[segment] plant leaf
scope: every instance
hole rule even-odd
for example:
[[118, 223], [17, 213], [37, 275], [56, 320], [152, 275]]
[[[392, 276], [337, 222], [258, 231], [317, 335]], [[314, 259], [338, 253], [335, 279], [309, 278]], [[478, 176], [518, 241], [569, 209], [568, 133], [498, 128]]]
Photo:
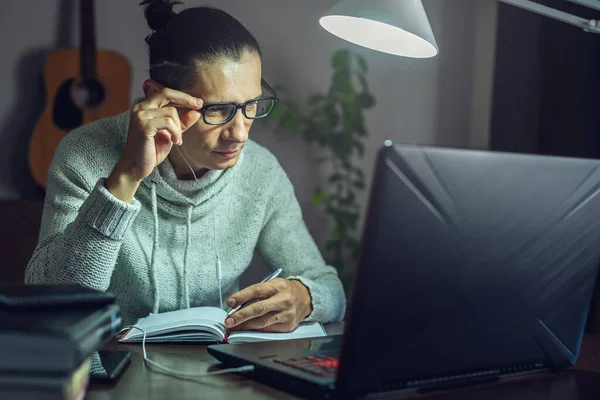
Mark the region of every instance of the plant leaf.
[[339, 240], [331, 240], [331, 239], [327, 241], [325, 245], [325, 250], [327, 251], [331, 251], [337, 249], [341, 244]]
[[359, 74], [358, 77], [360, 83], [362, 88], [364, 92], [368, 91], [368, 84], [365, 76]]
[[288, 112], [287, 112], [282, 115], [281, 120], [281, 125], [283, 129], [291, 133], [292, 133], [296, 134], [300, 132], [300, 123], [298, 117], [292, 113]]
[[340, 70], [334, 73], [332, 80], [332, 85], [333, 93], [335, 93], [337, 98], [338, 97], [345, 93], [347, 97], [350, 94], [354, 94], [354, 90], [352, 87], [350, 80], [350, 74], [348, 70]]
[[360, 181], [364, 179], [364, 173], [360, 168], [356, 167], [357, 168], [353, 168], [353, 170], [358, 177]]
[[342, 49], [335, 52], [332, 57], [331, 63], [332, 67], [336, 70], [350, 70], [349, 66], [350, 56], [348, 49]]
[[322, 94], [314, 94], [310, 96], [308, 100], [309, 105], [313, 106], [317, 106], [321, 103], [326, 100], [326, 97]]
[[[282, 130], [301, 134], [302, 139], [307, 143], [323, 148], [323, 153], [315, 158], [318, 164], [326, 162], [328, 166], [334, 167], [327, 178], [327, 185], [314, 187], [311, 197], [312, 204], [320, 210], [334, 226], [325, 245], [328, 256], [328, 263], [341, 271], [346, 267], [354, 264], [361, 245], [354, 235], [363, 209], [357, 202], [358, 192], [366, 188], [365, 173], [351, 162], [356, 155], [363, 156], [365, 152], [365, 145], [362, 138], [368, 135], [365, 123], [364, 110], [376, 105], [375, 97], [369, 91], [367, 76], [369, 68], [365, 59], [345, 49], [340, 49], [331, 56], [332, 73], [330, 87], [322, 93], [312, 93], [304, 107], [300, 108], [300, 104], [289, 100], [291, 96], [287, 94], [268, 117], [272, 120], [277, 120]], [[283, 94], [289, 91], [281, 85], [276, 85], [275, 89]]]
[[313, 192], [312, 197], [312, 203], [315, 207], [316, 206], [320, 205], [323, 201], [325, 201], [327, 197], [320, 186], [316, 186]]
[[362, 122], [361, 124], [357, 124], [355, 127], [355, 132], [356, 132], [358, 136], [364, 137], [367, 136], [368, 133]]
[[354, 186], [359, 189], [361, 189], [361, 190], [365, 188], [365, 183], [363, 181], [359, 180], [355, 180], [354, 182]]
[[337, 226], [335, 226], [331, 234], [331, 240], [339, 242], [341, 238], [341, 228], [338, 224]]
[[365, 108], [369, 108], [373, 107], [376, 103], [375, 98], [369, 93], [367, 92], [363, 92], [358, 95], [358, 100], [361, 107]]
[[282, 112], [283, 107], [279, 105], [275, 105], [267, 117], [267, 120], [277, 120], [281, 118]]
[[343, 202], [348, 205], [350, 205], [354, 203], [355, 199], [355, 195], [353, 191], [349, 190]]
[[348, 236], [345, 240], [343, 244], [344, 246], [345, 247], [350, 250], [355, 250], [358, 246], [359, 248], [359, 243], [355, 238]]
[[329, 184], [330, 182], [332, 184], [343, 180], [344, 176], [343, 175], [338, 173], [334, 173], [334, 174], [330, 176], [329, 180]]
[[355, 230], [358, 222], [359, 216], [359, 214], [357, 213], [350, 213], [348, 214], [349, 224], [352, 230]]
[[361, 158], [364, 157], [365, 149], [363, 143], [357, 140], [354, 141], [354, 146], [357, 150]]
[[330, 106], [326, 106], [322, 111], [322, 112], [326, 118], [327, 127], [327, 131], [328, 135], [331, 135], [334, 127], [339, 123], [340, 117], [335, 107]]

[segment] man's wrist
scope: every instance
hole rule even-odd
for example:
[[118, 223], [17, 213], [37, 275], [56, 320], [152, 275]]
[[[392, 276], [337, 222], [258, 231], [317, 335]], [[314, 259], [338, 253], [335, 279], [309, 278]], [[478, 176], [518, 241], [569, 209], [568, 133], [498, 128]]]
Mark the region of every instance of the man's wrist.
[[294, 279], [290, 281], [295, 287], [296, 293], [298, 294], [297, 296], [300, 300], [300, 307], [302, 319], [307, 318], [312, 312], [312, 298], [309, 289], [299, 280]]
[[132, 203], [136, 192], [141, 182], [133, 177], [129, 174], [122, 172], [122, 170], [117, 164], [105, 182], [106, 189], [114, 196], [120, 200], [128, 203]]

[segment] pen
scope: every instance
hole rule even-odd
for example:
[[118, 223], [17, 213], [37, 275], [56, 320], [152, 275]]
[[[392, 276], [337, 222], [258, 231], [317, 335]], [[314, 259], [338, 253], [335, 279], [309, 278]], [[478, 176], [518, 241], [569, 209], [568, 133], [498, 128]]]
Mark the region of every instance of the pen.
[[[271, 280], [275, 278], [282, 272], [282, 268], [279, 268], [274, 271], [266, 276], [260, 283], [263, 283]], [[228, 317], [240, 309], [258, 300], [252, 300], [250, 301], [242, 304], [232, 309], [227, 313], [227, 317]]]

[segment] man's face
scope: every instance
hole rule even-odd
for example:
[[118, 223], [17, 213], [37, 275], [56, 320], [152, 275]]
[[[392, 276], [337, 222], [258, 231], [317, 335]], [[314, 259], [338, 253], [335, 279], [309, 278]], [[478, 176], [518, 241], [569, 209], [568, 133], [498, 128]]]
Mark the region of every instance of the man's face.
[[[246, 118], [243, 114], [239, 108], [233, 118], [225, 124], [219, 125], [210, 125], [205, 123], [202, 116], [197, 123], [183, 133], [183, 144], [179, 149], [196, 172], [202, 169], [213, 169], [218, 170], [233, 167], [237, 162], [240, 154], [245, 143], [248, 139], [253, 120]], [[247, 101], [261, 96], [262, 92], [261, 84], [262, 68], [260, 57], [256, 53], [246, 52], [239, 61], [223, 58], [213, 63], [207, 64], [201, 64], [193, 87], [182, 90], [187, 93], [203, 100], [205, 106], [213, 103], [232, 102], [241, 104]], [[170, 160], [177, 170], [183, 160], [176, 151], [171, 151]]]

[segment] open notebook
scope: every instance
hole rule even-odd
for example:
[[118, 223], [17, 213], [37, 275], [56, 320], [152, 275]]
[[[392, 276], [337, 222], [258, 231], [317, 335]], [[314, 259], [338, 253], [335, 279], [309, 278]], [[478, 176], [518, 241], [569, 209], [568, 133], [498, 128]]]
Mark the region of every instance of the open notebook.
[[[151, 315], [138, 320], [134, 326], [143, 329], [146, 333], [146, 343], [181, 343], [185, 342], [204, 343], [224, 342], [233, 343], [293, 339], [323, 336], [327, 335], [322, 325], [318, 322], [302, 323], [293, 331], [288, 333], [276, 333], [252, 331], [237, 331], [228, 333], [224, 323], [227, 314], [224, 310], [214, 307], [196, 307]], [[120, 342], [142, 342], [143, 334], [139, 329], [129, 329], [126, 334], [119, 339]]]

